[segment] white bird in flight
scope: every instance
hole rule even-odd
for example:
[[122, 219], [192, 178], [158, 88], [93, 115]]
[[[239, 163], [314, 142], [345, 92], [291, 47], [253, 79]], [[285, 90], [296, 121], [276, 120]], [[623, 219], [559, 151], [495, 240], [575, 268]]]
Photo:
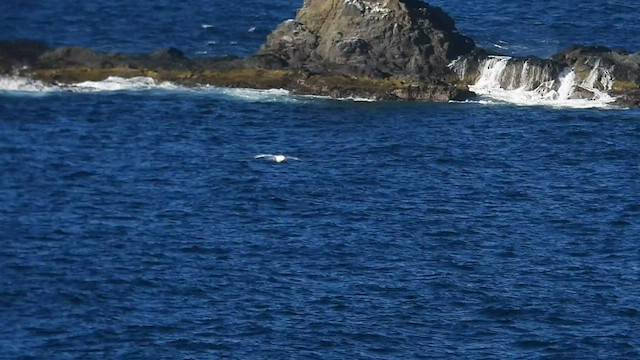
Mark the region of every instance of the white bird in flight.
[[259, 154], [255, 156], [254, 155], [254, 159], [265, 159], [273, 161], [277, 163], [280, 163], [291, 160], [301, 160], [298, 158], [284, 155], [284, 154]]

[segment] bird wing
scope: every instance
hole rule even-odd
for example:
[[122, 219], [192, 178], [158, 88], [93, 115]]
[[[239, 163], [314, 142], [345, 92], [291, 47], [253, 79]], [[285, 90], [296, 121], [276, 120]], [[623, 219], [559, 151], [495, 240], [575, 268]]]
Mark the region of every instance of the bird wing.
[[271, 154], [259, 154], [254, 156], [254, 159], [268, 158], [272, 158], [275, 156]]

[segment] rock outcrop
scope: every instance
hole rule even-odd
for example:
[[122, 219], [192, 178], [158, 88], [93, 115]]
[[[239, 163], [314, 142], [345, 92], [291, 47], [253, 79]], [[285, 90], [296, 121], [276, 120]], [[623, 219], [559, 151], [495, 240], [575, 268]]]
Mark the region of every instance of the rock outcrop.
[[80, 47], [64, 47], [53, 49], [40, 42], [28, 40], [0, 41], [0, 74], [22, 75], [53, 83], [67, 83], [103, 80], [110, 76], [132, 77], [144, 76], [185, 85], [207, 84], [217, 86], [258, 88], [283, 88], [299, 94], [325, 95], [335, 97], [363, 97], [380, 99], [441, 101], [469, 99], [475, 95], [468, 90], [471, 85], [478, 91], [478, 83], [506, 90], [535, 91], [545, 97], [568, 99], [595, 99], [607, 93], [616, 97], [617, 104], [624, 106], [640, 106], [640, 54], [600, 47], [575, 46], [547, 59], [532, 57], [505, 57], [476, 47], [473, 41], [457, 31], [453, 20], [439, 8], [431, 6], [420, 0], [305, 0], [295, 19], [284, 21], [272, 32], [256, 54], [247, 58], [188, 58], [177, 49], [169, 48], [146, 54], [104, 54]]
[[456, 31], [453, 20], [444, 11], [418, 0], [305, 0], [304, 5], [298, 12], [296, 18], [282, 23], [268, 36], [267, 41], [261, 48], [258, 55], [280, 59], [275, 63], [288, 68], [307, 70], [316, 73], [338, 73], [358, 76], [381, 77], [397, 76], [415, 79], [437, 79], [449, 74], [447, 64], [458, 57], [470, 53], [475, 47], [474, 41]]
[[[584, 99], [591, 100], [601, 97], [604, 92], [613, 97], [617, 106], [640, 106], [640, 53], [632, 53], [622, 50], [612, 50], [605, 47], [575, 45], [547, 59], [532, 57], [508, 57], [478, 49], [452, 62], [451, 68], [465, 84], [474, 85], [480, 78], [490, 76], [495, 85], [505, 90], [516, 90], [535, 91], [544, 96], [551, 96], [553, 91], [558, 95], [563, 85], [571, 87], [562, 90], [568, 99]], [[572, 79], [571, 83], [563, 82], [563, 78]]]
[[[625, 90], [631, 88], [640, 88], [640, 52], [635, 53], [631, 53], [624, 50], [614, 50], [600, 46], [583, 46], [577, 45], [568, 49], [553, 56], [552, 60], [565, 64], [570, 67], [578, 74], [583, 77], [594, 76], [595, 85], [600, 89]], [[599, 69], [597, 73], [593, 73], [593, 69]]]
[[49, 47], [43, 42], [32, 40], [16, 40], [14, 41], [0, 41], [0, 74], [5, 74], [10, 72], [14, 69], [35, 64], [38, 60], [40, 56], [49, 50]]
[[63, 83], [103, 79], [109, 76], [145, 76], [186, 85], [201, 84], [234, 87], [269, 88], [284, 88], [300, 94], [326, 95], [336, 97], [364, 97], [380, 99], [441, 101], [469, 99], [473, 95], [447, 66], [454, 59], [475, 49], [475, 45], [471, 39], [458, 33], [452, 19], [439, 8], [432, 7], [419, 0], [306, 0], [295, 20], [285, 21], [272, 33], [256, 55], [245, 59], [230, 58], [218, 59], [188, 59], [178, 49], [166, 49], [150, 54], [130, 55], [97, 53], [87, 48], [67, 47], [52, 49], [38, 47], [26, 55], [15, 56], [15, 48], [21, 48], [21, 44], [10, 44], [11, 52], [0, 64], [4, 69], [28, 66], [28, 70], [19, 71], [44, 81]]

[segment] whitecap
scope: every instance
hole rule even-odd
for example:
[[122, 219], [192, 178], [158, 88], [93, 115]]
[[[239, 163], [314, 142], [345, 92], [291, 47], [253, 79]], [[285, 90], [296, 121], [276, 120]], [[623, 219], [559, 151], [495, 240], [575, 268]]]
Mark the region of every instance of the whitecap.
[[296, 97], [292, 96], [290, 91], [283, 89], [263, 89], [235, 88], [227, 88], [207, 85], [203, 85], [195, 89], [197, 90], [209, 92], [226, 96], [237, 99], [255, 102], [269, 102], [292, 101], [296, 101]]
[[111, 76], [104, 80], [100, 81], [87, 81], [75, 84], [65, 85], [64, 88], [76, 92], [103, 92], [126, 91], [137, 91], [157, 89], [170, 90], [180, 89], [180, 87], [170, 82], [158, 82], [152, 78], [148, 77], [140, 77], [126, 78]]
[[[557, 79], [551, 78], [547, 79], [543, 77], [540, 85], [534, 88], [530, 85], [535, 82], [532, 73], [528, 73], [528, 63], [525, 62], [520, 78], [513, 77], [509, 78], [508, 65], [511, 58], [506, 56], [492, 56], [483, 62], [480, 74], [474, 85], [469, 86], [470, 90], [481, 96], [481, 99], [499, 103], [508, 103], [520, 106], [547, 106], [561, 108], [610, 108], [615, 99], [604, 91], [594, 88], [592, 83], [578, 81], [576, 74], [572, 69], [566, 68]], [[593, 98], [576, 98], [572, 96], [577, 88], [582, 88], [593, 94]]]
[[167, 90], [186, 90], [187, 88], [182, 87], [170, 82], [158, 82], [152, 78], [148, 77], [141, 77], [125, 78], [113, 76], [101, 81], [88, 81], [72, 84], [47, 84], [41, 81], [32, 79], [27, 77], [13, 76], [0, 76], [0, 91], [4, 92], [25, 93], [75, 92], [78, 93], [92, 93], [105, 92], [128, 91]]
[[378, 100], [374, 98], [361, 97], [355, 96], [348, 96], [350, 97], [340, 98], [335, 99], [337, 100], [344, 101], [363, 102], [377, 102]]
[[17, 92], [38, 93], [54, 91], [57, 89], [52, 86], [46, 84], [41, 81], [19, 76], [11, 75], [9, 76], [0, 76], [0, 91], [7, 92]]

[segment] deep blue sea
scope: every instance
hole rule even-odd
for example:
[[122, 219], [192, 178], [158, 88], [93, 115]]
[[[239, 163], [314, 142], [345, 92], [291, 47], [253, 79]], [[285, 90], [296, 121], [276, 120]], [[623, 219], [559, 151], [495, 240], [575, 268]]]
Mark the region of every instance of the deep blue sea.
[[[0, 91], [0, 359], [639, 359], [640, 351], [640, 110], [551, 108], [477, 102], [440, 104], [342, 101], [292, 96], [276, 91], [191, 89], [155, 86], [112, 91]], [[255, 52], [268, 32], [282, 20], [293, 17], [301, 1], [78, 1], [4, 0], [0, 3], [1, 38], [38, 38], [55, 45], [85, 45], [102, 51], [145, 52], [170, 45], [183, 49], [189, 56], [246, 55]], [[460, 29], [483, 46], [511, 54], [548, 56], [574, 43], [600, 44], [640, 51], [640, 4], [618, 1], [453, 1], [432, 1], [454, 16]], [[260, 154], [284, 154], [298, 158], [281, 163], [253, 158]]]

